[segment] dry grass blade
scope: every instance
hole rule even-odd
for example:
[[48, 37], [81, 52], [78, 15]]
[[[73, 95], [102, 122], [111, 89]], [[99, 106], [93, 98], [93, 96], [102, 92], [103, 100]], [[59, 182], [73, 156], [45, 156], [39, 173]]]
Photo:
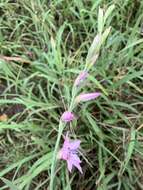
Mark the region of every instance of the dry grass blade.
[[31, 64], [31, 61], [25, 59], [20, 57], [12, 57], [0, 55], [0, 59], [8, 62], [15, 61], [13, 62], [18, 62], [24, 64]]

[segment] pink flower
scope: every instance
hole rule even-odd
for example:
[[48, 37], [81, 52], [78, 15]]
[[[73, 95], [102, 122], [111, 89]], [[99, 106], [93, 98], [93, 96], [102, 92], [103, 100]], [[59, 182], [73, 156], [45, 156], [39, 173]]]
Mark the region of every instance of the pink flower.
[[74, 114], [69, 111], [66, 111], [62, 114], [61, 119], [63, 122], [68, 122], [72, 121], [75, 117]]
[[71, 172], [73, 167], [76, 167], [82, 174], [82, 169], [80, 165], [81, 162], [77, 154], [78, 153], [78, 149], [80, 145], [81, 140], [80, 142], [80, 140], [70, 141], [69, 136], [68, 138], [68, 134], [67, 132], [64, 142], [63, 147], [60, 149], [58, 157], [60, 157], [58, 158], [66, 161], [67, 161], [67, 166], [69, 171]]
[[87, 78], [88, 74], [88, 72], [86, 71], [82, 71], [77, 77], [75, 80], [74, 85], [74, 86], [78, 86]]
[[80, 95], [76, 97], [75, 101], [78, 102], [83, 102], [95, 99], [96, 98], [102, 94], [99, 92], [94, 92], [92, 93], [80, 94]]

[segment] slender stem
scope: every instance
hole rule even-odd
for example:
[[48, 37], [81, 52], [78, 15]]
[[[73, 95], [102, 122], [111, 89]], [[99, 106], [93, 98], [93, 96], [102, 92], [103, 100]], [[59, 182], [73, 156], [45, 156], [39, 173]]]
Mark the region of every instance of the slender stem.
[[[66, 124], [64, 123], [60, 120], [58, 134], [57, 140], [55, 146], [54, 152], [53, 154], [51, 168], [51, 172], [50, 181], [49, 190], [53, 190], [55, 189], [54, 186], [55, 170], [56, 166], [56, 159], [58, 151], [59, 145], [63, 130]], [[69, 107], [69, 111], [73, 111], [72, 110], [74, 106], [74, 101], [77, 91], [77, 90], [73, 85], [72, 91], [72, 95], [71, 102]]]
[[72, 92], [72, 96], [71, 101], [69, 108], [69, 111], [73, 111], [72, 110], [74, 106], [74, 102], [77, 91], [77, 89], [73, 86]]
[[51, 188], [48, 190], [54, 190], [54, 182], [55, 174], [56, 162], [58, 150], [59, 145], [61, 137], [65, 124], [60, 121], [59, 126], [58, 135], [57, 140], [55, 146], [55, 148], [53, 154], [51, 168], [50, 184], [49, 187]]

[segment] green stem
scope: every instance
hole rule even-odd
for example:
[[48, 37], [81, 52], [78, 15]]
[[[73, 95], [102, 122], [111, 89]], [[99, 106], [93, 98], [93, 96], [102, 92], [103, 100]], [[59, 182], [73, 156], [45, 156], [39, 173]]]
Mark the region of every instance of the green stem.
[[59, 126], [59, 128], [57, 140], [56, 142], [54, 151], [52, 159], [51, 170], [50, 183], [49, 187], [51, 188], [48, 190], [54, 190], [55, 189], [54, 186], [55, 170], [56, 166], [56, 162], [58, 150], [61, 137], [65, 124], [60, 121]]
[[77, 91], [77, 90], [74, 86], [72, 90], [72, 95], [71, 102], [69, 107], [69, 111], [72, 111], [74, 106], [74, 103], [76, 102], [74, 102]]
[[[55, 190], [54, 183], [55, 174], [56, 162], [57, 156], [59, 145], [63, 130], [66, 124], [61, 121], [60, 120], [59, 127], [59, 128], [57, 140], [55, 146], [54, 152], [53, 154], [51, 168], [51, 172], [50, 181], [49, 190]], [[71, 101], [69, 108], [69, 111], [73, 111], [72, 110], [74, 106], [74, 101], [77, 91], [75, 87], [73, 86], [72, 92], [72, 96]]]

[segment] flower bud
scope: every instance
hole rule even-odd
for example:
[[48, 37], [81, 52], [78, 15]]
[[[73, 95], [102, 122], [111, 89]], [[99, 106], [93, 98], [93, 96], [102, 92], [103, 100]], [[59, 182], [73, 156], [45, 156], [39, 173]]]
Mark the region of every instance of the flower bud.
[[74, 85], [75, 86], [77, 87], [78, 86], [87, 78], [88, 74], [88, 72], [86, 71], [82, 71], [77, 77], [75, 80]]
[[61, 119], [63, 122], [68, 122], [72, 121], [75, 117], [74, 114], [69, 111], [66, 111], [62, 114]]
[[76, 97], [75, 101], [78, 103], [79, 102], [84, 102], [95, 99], [96, 98], [102, 94], [99, 92], [94, 92], [92, 93], [80, 94], [80, 95]]

